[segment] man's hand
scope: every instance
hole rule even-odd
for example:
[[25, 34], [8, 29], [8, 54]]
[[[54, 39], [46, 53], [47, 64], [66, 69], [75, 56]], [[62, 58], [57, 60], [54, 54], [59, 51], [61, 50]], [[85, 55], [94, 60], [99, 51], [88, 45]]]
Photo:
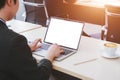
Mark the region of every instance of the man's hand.
[[41, 39], [36, 39], [36, 40], [29, 44], [29, 45], [31, 49], [31, 51], [33, 51], [41, 47], [41, 46], [37, 44], [42, 42]]
[[48, 52], [46, 56], [44, 57], [47, 59], [51, 61], [51, 63], [54, 59], [54, 58], [59, 56], [61, 52], [62, 54], [63, 50], [59, 45], [55, 44], [53, 44], [48, 50]]

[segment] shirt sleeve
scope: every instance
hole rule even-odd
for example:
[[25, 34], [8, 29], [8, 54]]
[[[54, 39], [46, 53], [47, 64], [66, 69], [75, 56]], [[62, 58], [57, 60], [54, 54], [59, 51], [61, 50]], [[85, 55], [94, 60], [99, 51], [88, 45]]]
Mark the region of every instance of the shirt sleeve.
[[38, 65], [36, 61], [32, 56], [32, 53], [27, 43], [27, 41], [25, 37], [21, 35], [20, 35], [16, 37], [11, 41], [12, 46], [11, 44], [11, 47], [9, 57], [8, 66], [10, 75], [15, 78], [17, 79], [15, 80], [48, 80], [50, 74], [52, 69], [52, 65], [50, 61], [46, 59], [41, 60]]

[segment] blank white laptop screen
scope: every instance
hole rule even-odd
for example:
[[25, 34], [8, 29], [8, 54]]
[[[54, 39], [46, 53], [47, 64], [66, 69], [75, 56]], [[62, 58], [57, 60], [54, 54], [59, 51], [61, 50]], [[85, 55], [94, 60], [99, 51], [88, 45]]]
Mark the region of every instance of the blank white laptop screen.
[[43, 41], [50, 43], [56, 43], [62, 46], [69, 47], [67, 48], [77, 49], [78, 47], [79, 42], [82, 32], [82, 31], [84, 24], [80, 22], [72, 21], [65, 20], [63, 19], [55, 18], [51, 18], [50, 23], [48, 27], [47, 34], [46, 32], [45, 40]]

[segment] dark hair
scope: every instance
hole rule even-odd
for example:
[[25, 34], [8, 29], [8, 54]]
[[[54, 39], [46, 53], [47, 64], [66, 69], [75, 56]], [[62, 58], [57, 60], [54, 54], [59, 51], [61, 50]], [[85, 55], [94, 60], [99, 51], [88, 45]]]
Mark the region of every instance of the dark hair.
[[[5, 6], [6, 0], [0, 0], [0, 9], [4, 7]], [[14, 0], [15, 5], [16, 4], [16, 0]]]

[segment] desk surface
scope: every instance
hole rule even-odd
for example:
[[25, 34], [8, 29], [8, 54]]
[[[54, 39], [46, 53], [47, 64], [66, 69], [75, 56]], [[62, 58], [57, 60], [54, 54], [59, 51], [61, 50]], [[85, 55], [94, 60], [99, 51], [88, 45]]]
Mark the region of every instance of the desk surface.
[[10, 20], [12, 21], [8, 21], [7, 24], [9, 27], [9, 28], [18, 33], [20, 33], [28, 31], [34, 29], [42, 27], [39, 25], [30, 23], [17, 20]]
[[76, 0], [78, 1], [74, 4], [79, 5], [84, 5], [94, 7], [100, 8], [104, 8], [104, 5], [109, 3], [113, 3], [117, 2], [115, 3], [120, 2], [119, 0]]
[[[54, 61], [53, 66], [53, 68], [57, 70], [68, 74], [82, 79], [85, 80], [120, 80], [120, 58], [116, 59], [107, 59], [100, 56], [101, 52], [101, 48], [106, 41], [103, 41], [87, 37], [82, 36], [78, 52], [64, 60], [60, 62]], [[26, 32], [20, 34], [25, 35], [27, 39], [31, 41], [32, 41], [37, 38], [42, 38], [43, 40], [46, 30], [46, 28], [42, 28], [44, 27], [36, 29]], [[84, 63], [77, 65], [74, 64], [84, 61], [83, 62], [87, 60], [91, 60], [92, 59], [96, 59], [96, 60]], [[42, 58], [42, 57], [34, 55], [33, 55], [37, 60], [41, 60]], [[120, 52], [120, 48], [119, 46], [117, 52]]]

